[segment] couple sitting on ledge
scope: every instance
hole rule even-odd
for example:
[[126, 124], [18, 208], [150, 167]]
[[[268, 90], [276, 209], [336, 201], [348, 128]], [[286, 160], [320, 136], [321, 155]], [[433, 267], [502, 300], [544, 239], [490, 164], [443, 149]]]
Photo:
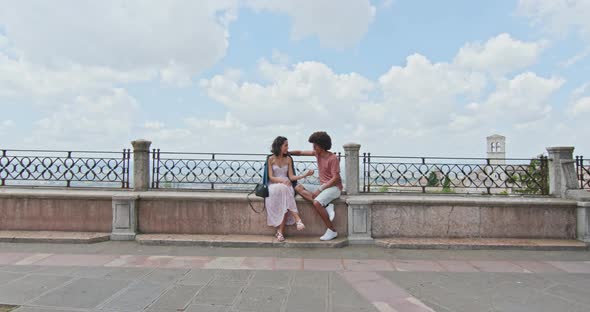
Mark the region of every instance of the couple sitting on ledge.
[[[295, 200], [295, 191], [306, 200], [312, 203], [315, 210], [327, 227], [325, 234], [319, 240], [329, 241], [337, 237], [337, 233], [333, 224], [335, 213], [334, 205], [330, 202], [340, 197], [342, 186], [339, 161], [335, 154], [329, 151], [332, 145], [330, 136], [325, 132], [315, 132], [309, 137], [309, 141], [314, 146], [312, 151], [290, 151], [287, 138], [280, 136], [275, 139], [271, 147], [272, 155], [268, 158], [269, 195], [265, 200], [267, 215], [267, 225], [277, 227], [276, 237], [278, 241], [285, 241], [284, 234], [285, 225], [291, 225], [296, 224], [297, 230], [303, 230], [305, 227], [299, 215]], [[316, 156], [321, 186], [316, 189], [306, 189], [302, 184], [297, 185], [297, 181], [314, 174], [314, 170], [308, 170], [300, 176], [295, 176], [293, 160], [289, 155]]]

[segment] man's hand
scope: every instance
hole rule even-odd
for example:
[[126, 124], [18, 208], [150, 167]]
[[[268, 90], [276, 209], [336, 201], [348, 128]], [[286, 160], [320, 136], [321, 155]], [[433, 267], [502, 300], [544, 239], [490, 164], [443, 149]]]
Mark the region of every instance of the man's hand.
[[307, 177], [312, 176], [314, 174], [314, 170], [313, 169], [311, 169], [309, 170], [305, 173], [306, 178]]
[[319, 195], [321, 191], [318, 189], [316, 190], [312, 193], [312, 198], [314, 198], [314, 199]]

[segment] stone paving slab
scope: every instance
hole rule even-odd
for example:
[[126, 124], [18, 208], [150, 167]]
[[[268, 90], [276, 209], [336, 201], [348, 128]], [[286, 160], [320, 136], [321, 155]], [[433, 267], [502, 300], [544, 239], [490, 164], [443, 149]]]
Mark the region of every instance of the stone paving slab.
[[110, 240], [110, 233], [90, 232], [75, 232], [53, 231], [0, 231], [0, 242], [17, 243], [67, 243], [65, 244], [74, 243], [85, 244], [101, 242]]
[[141, 281], [132, 284], [119, 293], [109, 301], [104, 304], [97, 310], [107, 312], [129, 312], [142, 311], [155, 301], [161, 294], [165, 292], [169, 285], [158, 283]]
[[[537, 312], [570, 311], [577, 312], [588, 311], [590, 291], [587, 286], [590, 285], [590, 275], [578, 276], [571, 274], [557, 274], [553, 273], [531, 274], [497, 273], [457, 273], [451, 274], [435, 272], [416, 274], [409, 272], [386, 272], [381, 275], [400, 286], [413, 296], [427, 304], [437, 311], [471, 312], [476, 311], [524, 311]], [[570, 285], [571, 280], [576, 280], [579, 286], [585, 284], [586, 288]]]
[[[0, 258], [8, 262], [0, 266], [0, 280], [4, 275], [5, 283], [0, 283], [0, 303], [24, 304], [20, 311], [30, 312], [63, 311], [95, 312], [184, 311], [222, 311], [227, 312], [250, 311], [321, 311], [326, 312], [367, 311], [374, 312], [393, 311], [400, 312], [423, 311], [557, 311], [587, 311], [590, 280], [590, 259], [587, 252], [503, 251], [437, 251], [383, 250], [352, 247], [341, 249], [281, 249], [270, 252], [263, 248], [223, 249], [193, 247], [145, 246], [135, 250], [135, 243], [105, 244], [101, 248], [91, 245], [56, 245], [59, 253], [46, 249], [37, 250], [13, 248], [0, 251]], [[79, 256], [98, 255], [97, 260]], [[107, 264], [102, 256], [114, 257]]]
[[39, 298], [31, 302], [31, 304], [43, 306], [64, 307], [73, 308], [90, 309], [96, 307], [124, 288], [129, 285], [129, 281], [117, 280], [95, 279], [82, 278], [75, 281], [58, 289], [53, 290], [45, 294]]
[[5, 304], [12, 304], [21, 305], [40, 296], [57, 287], [66, 284], [72, 278], [64, 276], [38, 275], [32, 274], [10, 282], [0, 286], [0, 303]]

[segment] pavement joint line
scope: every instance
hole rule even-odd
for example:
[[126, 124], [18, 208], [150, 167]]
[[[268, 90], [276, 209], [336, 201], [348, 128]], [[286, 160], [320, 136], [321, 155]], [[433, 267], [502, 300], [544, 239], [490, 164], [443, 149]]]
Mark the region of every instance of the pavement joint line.
[[26, 257], [15, 263], [15, 265], [33, 265], [33, 264], [49, 257], [53, 255], [54, 254], [42, 253], [37, 253], [30, 256]]
[[283, 300], [281, 306], [280, 311], [278, 312], [286, 312], [287, 307], [289, 300], [290, 295], [291, 295], [295, 278], [295, 274], [297, 274], [292, 271], [289, 271], [289, 280], [287, 284], [287, 294]]
[[147, 311], [161, 298], [166, 295], [169, 291], [173, 289], [176, 285], [175, 283], [172, 283], [162, 291], [159, 296], [158, 296], [150, 303], [143, 308], [143, 311]]
[[33, 298], [23, 303], [23, 305], [28, 305], [42, 297], [47, 294], [53, 291], [60, 289], [73, 283], [76, 281], [82, 279], [80, 278], [65, 276], [70, 278], [71, 279], [67, 281], [62, 284], [61, 284], [42, 293], [36, 297]]
[[333, 300], [332, 291], [333, 285], [332, 287], [333, 279], [333, 272], [329, 272], [328, 275], [327, 289], [326, 308], [326, 312], [333, 311]]
[[246, 288], [250, 286], [254, 275], [254, 271], [250, 271], [246, 282], [241, 288], [237, 295], [234, 298], [230, 306], [230, 309], [233, 309], [237, 303], [239, 303], [241, 299]]
[[[195, 301], [199, 294], [208, 286], [215, 280], [215, 275], [214, 273], [204, 285], [198, 285], [201, 286], [194, 295], [190, 299], [187, 307], [193, 304], [193, 303], [197, 303]], [[192, 269], [188, 271], [191, 272], [194, 270]], [[185, 275], [186, 277], [186, 274]]]

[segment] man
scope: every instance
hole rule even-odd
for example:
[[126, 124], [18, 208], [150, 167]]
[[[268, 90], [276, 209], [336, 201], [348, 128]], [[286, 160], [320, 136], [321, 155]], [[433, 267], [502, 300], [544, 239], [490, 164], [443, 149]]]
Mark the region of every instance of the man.
[[308, 141], [313, 145], [313, 151], [290, 151], [294, 155], [315, 156], [317, 160], [320, 181], [321, 185], [313, 192], [304, 188], [300, 183], [295, 189], [303, 198], [312, 203], [316, 211], [327, 227], [325, 234], [319, 239], [326, 241], [331, 240], [337, 237], [337, 233], [332, 222], [335, 216], [334, 205], [330, 203], [341, 196], [342, 186], [339, 161], [335, 154], [329, 151], [332, 145], [331, 139], [327, 132], [315, 132], [310, 136]]

